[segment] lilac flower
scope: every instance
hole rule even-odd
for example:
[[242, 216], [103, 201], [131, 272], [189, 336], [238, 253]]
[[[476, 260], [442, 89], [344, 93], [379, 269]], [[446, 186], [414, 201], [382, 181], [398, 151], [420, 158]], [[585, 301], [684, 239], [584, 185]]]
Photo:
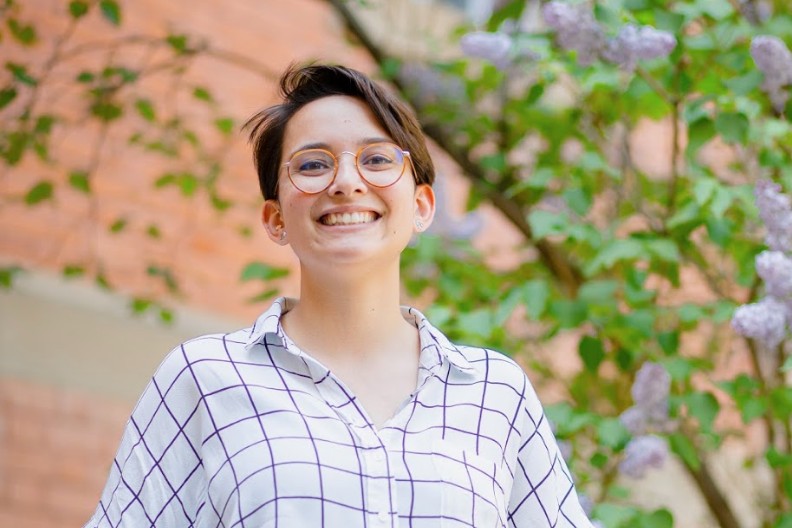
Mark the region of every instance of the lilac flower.
[[464, 35], [460, 41], [460, 46], [464, 54], [469, 57], [473, 57], [482, 58], [492, 63], [499, 69], [505, 69], [511, 64], [510, 51], [512, 47], [512, 39], [508, 35], [498, 32], [493, 33], [478, 31]]
[[649, 428], [649, 419], [645, 412], [637, 406], [632, 406], [623, 412], [619, 417], [619, 419], [628, 431], [634, 436], [638, 436], [647, 432]]
[[638, 407], [649, 410], [660, 409], [667, 412], [668, 399], [670, 390], [671, 378], [669, 373], [662, 365], [652, 362], [645, 362], [637, 372], [634, 382], [631, 389], [631, 393], [635, 403]]
[[625, 456], [619, 465], [619, 471], [624, 475], [635, 478], [642, 478], [650, 467], [661, 468], [668, 456], [668, 447], [666, 443], [662, 438], [652, 435], [647, 435], [634, 438], [628, 443], [625, 449]]
[[792, 84], [792, 53], [781, 39], [773, 36], [761, 35], [754, 38], [751, 43], [750, 52], [757, 66], [764, 73], [764, 81], [761, 88], [769, 95], [774, 108], [778, 113], [783, 112], [789, 96], [784, 86]]
[[631, 389], [634, 405], [623, 412], [619, 417], [624, 426], [635, 436], [642, 435], [651, 430], [664, 431], [671, 429], [673, 425], [669, 420], [668, 409], [668, 401], [670, 390], [671, 379], [670, 375], [662, 365], [646, 361], [638, 371]]
[[772, 250], [787, 252], [792, 252], [792, 201], [789, 196], [782, 193], [780, 185], [764, 179], [757, 182], [754, 192], [756, 205], [760, 216], [767, 230], [765, 241]]
[[676, 45], [676, 38], [669, 32], [658, 30], [650, 26], [638, 26], [627, 24], [621, 28], [616, 38], [609, 40], [602, 54], [603, 58], [615, 64], [627, 71], [633, 71], [638, 61], [664, 57], [669, 55]]
[[582, 65], [588, 65], [593, 62], [604, 47], [606, 42], [604, 31], [595, 19], [591, 10], [586, 4], [578, 4], [574, 5], [559, 1], [551, 1], [543, 6], [543, 17], [546, 24], [556, 32], [556, 39], [560, 47], [565, 50], [577, 52], [578, 62]]
[[766, 294], [779, 299], [783, 299], [792, 296], [792, 259], [782, 252], [776, 251], [764, 251], [756, 257], [755, 262], [757, 273], [763, 280], [765, 285]]
[[543, 16], [546, 24], [556, 32], [556, 39], [561, 49], [577, 51], [580, 65], [589, 65], [598, 57], [615, 64], [626, 71], [633, 71], [638, 61], [666, 57], [676, 46], [676, 38], [669, 32], [658, 30], [650, 26], [639, 26], [628, 24], [622, 27], [615, 38], [607, 39], [603, 28], [596, 20], [589, 6], [585, 4], [570, 4], [559, 1], [551, 1], [543, 7]]
[[732, 326], [737, 333], [746, 337], [754, 339], [768, 347], [773, 348], [780, 344], [785, 337], [788, 315], [788, 305], [771, 297], [766, 297], [759, 302], [741, 306], [735, 311], [731, 322]]
[[399, 72], [399, 76], [407, 89], [413, 92], [416, 104], [425, 105], [441, 102], [450, 103], [458, 103], [464, 99], [465, 93], [463, 84], [457, 77], [443, 74], [426, 65], [415, 62], [409, 62], [402, 65]]

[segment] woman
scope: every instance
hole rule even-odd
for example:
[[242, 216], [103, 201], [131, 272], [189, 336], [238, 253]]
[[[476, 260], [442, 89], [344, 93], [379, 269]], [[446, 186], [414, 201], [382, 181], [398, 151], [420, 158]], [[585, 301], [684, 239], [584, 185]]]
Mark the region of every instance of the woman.
[[491, 350], [453, 345], [415, 309], [399, 307], [399, 258], [412, 236], [428, 228], [434, 215], [433, 168], [418, 121], [403, 103], [359, 72], [343, 67], [317, 65], [291, 69], [280, 79], [284, 103], [261, 112], [248, 122], [264, 202], [262, 220], [269, 237], [277, 244], [290, 245], [301, 263], [300, 300], [280, 298], [249, 328], [228, 334], [204, 336], [178, 346], [162, 363], [131, 416], [97, 510], [87, 526], [414, 527], [590, 527], [538, 399], [522, 370], [508, 358]]

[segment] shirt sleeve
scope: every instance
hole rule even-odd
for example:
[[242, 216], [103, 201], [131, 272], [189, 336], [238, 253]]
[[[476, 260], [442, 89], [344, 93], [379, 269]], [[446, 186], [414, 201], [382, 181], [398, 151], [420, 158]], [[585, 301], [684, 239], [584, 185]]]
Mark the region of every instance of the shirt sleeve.
[[522, 410], [522, 430], [521, 443], [518, 451], [513, 484], [508, 506], [509, 527], [520, 528], [537, 527], [594, 528], [581, 507], [570, 472], [562, 456], [540, 402], [530, 383], [526, 381], [527, 387]]
[[180, 346], [167, 356], [142, 394], [125, 427], [119, 449], [110, 469], [109, 475], [96, 510], [84, 528], [167, 526], [174, 528], [192, 526], [202, 503], [201, 499], [205, 485], [202, 468], [200, 432], [200, 411], [201, 401], [197, 383], [183, 350]]

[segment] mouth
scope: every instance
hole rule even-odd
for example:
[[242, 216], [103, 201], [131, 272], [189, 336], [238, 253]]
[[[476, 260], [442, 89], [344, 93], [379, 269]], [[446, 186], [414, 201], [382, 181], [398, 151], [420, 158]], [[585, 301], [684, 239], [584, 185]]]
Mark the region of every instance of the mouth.
[[329, 213], [324, 215], [319, 218], [319, 222], [324, 225], [328, 226], [351, 225], [364, 224], [373, 222], [380, 218], [380, 215], [372, 211], [361, 211], [359, 212]]

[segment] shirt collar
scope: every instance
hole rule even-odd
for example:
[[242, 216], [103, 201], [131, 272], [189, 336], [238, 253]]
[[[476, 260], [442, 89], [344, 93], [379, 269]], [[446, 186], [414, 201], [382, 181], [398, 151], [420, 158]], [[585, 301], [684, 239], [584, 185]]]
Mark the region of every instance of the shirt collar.
[[[474, 367], [465, 357], [456, 345], [450, 342], [442, 332], [433, 326], [421, 312], [414, 308], [402, 305], [401, 311], [404, 318], [415, 325], [419, 330], [420, 341], [422, 350], [429, 346], [435, 345], [441, 361], [447, 361], [459, 370], [466, 372], [474, 372]], [[266, 342], [266, 335], [273, 334], [282, 340], [283, 333], [280, 321], [281, 317], [295, 306], [298, 301], [292, 298], [278, 297], [266, 311], [259, 316], [250, 330], [245, 347], [248, 351], [257, 344]]]

